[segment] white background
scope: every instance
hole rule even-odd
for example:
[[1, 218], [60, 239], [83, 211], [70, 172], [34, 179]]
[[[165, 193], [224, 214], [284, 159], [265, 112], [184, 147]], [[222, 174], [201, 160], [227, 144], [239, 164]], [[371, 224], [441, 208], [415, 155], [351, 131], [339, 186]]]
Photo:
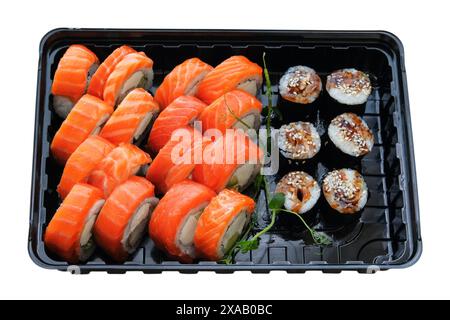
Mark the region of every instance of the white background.
[[[443, 7], [447, 1], [343, 1], [259, 1], [231, 0], [198, 2], [192, 1], [88, 1], [80, 0], [67, 2], [42, 0], [23, 3], [16, 1], [3, 1], [0, 10], [0, 60], [1, 68], [0, 131], [1, 135], [0, 178], [0, 298], [143, 298], [147, 299], [192, 298], [278, 299], [357, 298], [450, 298], [449, 290], [450, 278], [449, 227], [450, 219], [448, 182], [449, 178], [449, 82], [449, 9]], [[41, 269], [32, 263], [27, 252], [27, 242], [36, 80], [39, 41], [46, 32], [56, 27], [203, 28], [320, 29], [384, 29], [395, 33], [403, 42], [406, 53], [406, 61], [415, 145], [424, 249], [421, 260], [409, 269], [380, 272], [374, 275], [361, 275], [354, 272], [347, 272], [337, 275], [326, 275], [315, 271], [300, 276], [277, 271], [267, 275], [257, 275], [241, 272], [230, 275], [217, 275], [209, 272], [195, 275], [183, 275], [175, 272], [158, 275], [145, 275], [141, 273], [129, 273], [125, 275], [108, 275], [104, 273], [95, 273], [85, 276], [73, 276], [66, 273]]]

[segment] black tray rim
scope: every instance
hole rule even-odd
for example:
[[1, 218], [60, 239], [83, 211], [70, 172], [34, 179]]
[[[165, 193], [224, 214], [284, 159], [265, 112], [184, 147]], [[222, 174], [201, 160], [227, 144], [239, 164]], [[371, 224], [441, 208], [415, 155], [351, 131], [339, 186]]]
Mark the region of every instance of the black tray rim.
[[[285, 271], [289, 273], [304, 273], [308, 271], [321, 271], [325, 273], [339, 273], [343, 271], [356, 271], [362, 273], [374, 273], [381, 270], [409, 268], [418, 262], [423, 252], [423, 248], [420, 224], [418, 192], [410, 107], [406, 76], [404, 47], [402, 41], [394, 33], [384, 30], [301, 30], [287, 29], [283, 30], [263, 29], [154, 29], [132, 28], [72, 28], [62, 27], [53, 29], [44, 34], [40, 41], [35, 110], [35, 120], [31, 185], [29, 229], [27, 248], [29, 256], [36, 265], [45, 269], [53, 269], [83, 274], [92, 271], [105, 271], [109, 273], [124, 273], [130, 271], [140, 271], [146, 273], [160, 273], [164, 271], [178, 271], [182, 273], [196, 273], [200, 271], [213, 271], [217, 273], [232, 273], [236, 271], [250, 271], [254, 273], [268, 273], [272, 271]], [[400, 70], [402, 97], [404, 101], [402, 117], [405, 150], [408, 154], [408, 163], [406, 185], [410, 189], [407, 193], [410, 203], [409, 210], [411, 215], [415, 220], [408, 223], [414, 223], [415, 233], [409, 228], [410, 235], [415, 241], [411, 244], [413, 252], [407, 260], [398, 264], [370, 264], [356, 263], [336, 264], [320, 263], [298, 264], [262, 264], [242, 263], [227, 265], [214, 263], [184, 264], [179, 263], [154, 265], [139, 265], [130, 263], [109, 265], [92, 265], [88, 264], [76, 265], [69, 265], [63, 261], [52, 264], [45, 262], [33, 249], [32, 225], [35, 211], [34, 194], [37, 187], [36, 182], [39, 136], [39, 103], [42, 99], [39, 88], [42, 71], [42, 55], [44, 48], [54, 35], [68, 32], [105, 32], [128, 33], [132, 32], [141, 33], [180, 33], [219, 34], [228, 33], [235, 34], [254, 33], [260, 35], [317, 36], [325, 38], [342, 37], [351, 37], [357, 39], [368, 38], [372, 40], [377, 36], [381, 36], [392, 42], [387, 44], [392, 48], [393, 44], [398, 55], [397, 60]]]

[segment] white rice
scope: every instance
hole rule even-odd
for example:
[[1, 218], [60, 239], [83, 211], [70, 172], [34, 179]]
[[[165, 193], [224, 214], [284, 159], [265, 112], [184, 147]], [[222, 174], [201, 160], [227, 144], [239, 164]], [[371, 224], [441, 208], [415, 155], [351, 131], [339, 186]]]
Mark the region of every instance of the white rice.
[[256, 75], [249, 78], [245, 79], [238, 84], [237, 89], [240, 89], [254, 96], [257, 94], [262, 84], [262, 77]]
[[188, 85], [185, 90], [184, 95], [191, 96], [195, 96], [197, 92], [198, 86], [201, 81], [210, 71], [209, 70], [205, 70], [192, 80]]
[[236, 121], [236, 122], [233, 127], [235, 129], [241, 129], [245, 132], [246, 131], [250, 128], [257, 130], [259, 129], [260, 125], [260, 114], [256, 112], [254, 113], [250, 113], [245, 115], [240, 118], [241, 121]]
[[141, 120], [138, 126], [135, 131], [134, 135], [133, 136], [134, 141], [138, 141], [146, 131], [150, 124], [153, 119], [156, 118], [157, 114], [156, 112], [149, 112], [145, 114], [145, 115]]
[[245, 210], [244, 210], [237, 214], [234, 218], [230, 223], [227, 228], [219, 244], [218, 251], [218, 256], [220, 260], [231, 248], [234, 244], [239, 238], [243, 232], [245, 227], [248, 223], [251, 217], [249, 213]]
[[109, 114], [105, 114], [97, 123], [96, 126], [91, 133], [91, 135], [98, 135], [100, 133], [101, 129], [105, 123], [106, 123], [110, 116]]
[[154, 197], [148, 198], [143, 201], [136, 210], [129, 221], [127, 227], [125, 228], [121, 242], [123, 248], [127, 253], [131, 254], [134, 252], [141, 241], [145, 233], [151, 214], [158, 203], [158, 199]]
[[62, 118], [65, 119], [73, 108], [74, 104], [69, 98], [62, 96], [54, 95], [53, 98], [53, 107], [57, 115]]
[[195, 249], [193, 241], [199, 217], [209, 202], [205, 202], [199, 206], [189, 211], [189, 212], [181, 223], [178, 229], [176, 239], [176, 243], [178, 248], [185, 254], [191, 257], [191, 258], [195, 258]]
[[152, 85], [154, 74], [152, 68], [146, 68], [139, 70], [134, 73], [124, 82], [116, 99], [115, 104], [119, 104], [126, 96], [129, 92], [137, 88], [142, 88], [146, 90], [150, 89]]
[[261, 163], [256, 164], [247, 162], [238, 167], [233, 174], [230, 179], [227, 185], [228, 189], [229, 188], [235, 189], [239, 191], [245, 190], [253, 181], [256, 176], [261, 170]]
[[103, 206], [105, 200], [98, 200], [92, 207], [89, 212], [85, 220], [85, 224], [80, 237], [79, 258], [80, 261], [85, 261], [91, 256], [95, 249], [95, 243], [92, 238], [92, 231], [99, 212]]

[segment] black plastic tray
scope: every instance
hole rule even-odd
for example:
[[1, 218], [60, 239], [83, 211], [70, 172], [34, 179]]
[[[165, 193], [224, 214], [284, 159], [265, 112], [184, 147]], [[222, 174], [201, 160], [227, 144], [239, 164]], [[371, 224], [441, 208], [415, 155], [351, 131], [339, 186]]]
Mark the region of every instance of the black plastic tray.
[[[419, 259], [422, 248], [420, 232], [416, 178], [403, 48], [399, 39], [390, 33], [382, 31], [290, 31], [236, 30], [125, 30], [103, 29], [55, 29], [45, 35], [41, 42], [38, 74], [30, 224], [28, 247], [31, 258], [38, 265], [47, 268], [85, 273], [98, 270], [119, 273], [135, 270], [151, 273], [172, 270], [189, 273], [205, 270], [227, 273], [237, 270], [247, 270], [264, 273], [273, 270], [285, 270], [289, 272], [303, 272], [309, 270], [321, 270], [325, 272], [339, 272], [346, 269], [366, 272], [411, 266]], [[103, 59], [116, 47], [127, 44], [145, 52], [154, 60], [155, 79], [152, 93], [168, 71], [187, 58], [195, 56], [214, 66], [231, 55], [242, 54], [261, 65], [262, 53], [266, 52], [272, 84], [277, 84], [280, 76], [289, 66], [301, 64], [314, 68], [324, 80], [326, 75], [339, 68], [352, 67], [368, 72], [373, 82], [374, 89], [367, 103], [361, 107], [350, 107], [337, 104], [324, 92], [314, 104], [306, 107], [288, 105], [277, 97], [277, 85], [273, 86], [274, 98], [284, 116], [283, 122], [306, 120], [316, 123], [322, 136], [323, 147], [315, 161], [291, 164], [280, 156], [280, 173], [271, 178], [271, 188], [281, 175], [292, 170], [305, 170], [321, 181], [325, 173], [333, 168], [348, 167], [360, 170], [368, 185], [370, 194], [368, 203], [360, 215], [346, 216], [332, 212], [321, 198], [315, 209], [305, 215], [306, 221], [333, 237], [333, 246], [321, 247], [313, 244], [302, 226], [286, 217], [280, 217], [273, 231], [263, 236], [259, 249], [244, 255], [238, 254], [235, 265], [226, 265], [203, 261], [193, 264], [184, 264], [168, 260], [147, 238], [133, 256], [124, 264], [114, 264], [99, 250], [85, 265], [71, 266], [46, 252], [43, 241], [44, 229], [59, 205], [56, 187], [62, 171], [49, 155], [49, 144], [61, 121], [51, 110], [50, 89], [53, 75], [58, 62], [69, 44], [83, 43]], [[364, 117], [376, 136], [376, 143], [372, 152], [361, 160], [351, 159], [340, 155], [327, 140], [326, 127], [333, 116], [346, 111], [356, 112]], [[255, 231], [265, 226], [268, 222], [264, 197], [260, 197], [258, 204], [258, 219]], [[258, 97], [266, 104], [265, 95]], [[281, 123], [275, 122], [274, 127], [279, 127]]]

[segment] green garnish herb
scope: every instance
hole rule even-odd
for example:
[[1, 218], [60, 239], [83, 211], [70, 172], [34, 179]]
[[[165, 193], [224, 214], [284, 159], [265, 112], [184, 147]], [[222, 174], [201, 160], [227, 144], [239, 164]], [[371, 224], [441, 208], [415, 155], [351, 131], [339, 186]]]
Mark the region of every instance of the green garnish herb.
[[231, 108], [229, 106], [226, 100], [226, 94], [222, 97], [224, 97], [224, 102], [228, 110], [233, 117], [240, 123], [244, 125], [247, 129], [251, 129], [251, 127], [235, 114]]
[[330, 245], [331, 241], [326, 235], [318, 232], [309, 226], [300, 214], [283, 208], [285, 195], [282, 193], [276, 193], [271, 199], [269, 203], [269, 210], [271, 213], [271, 222], [264, 229], [260, 231], [256, 234], [249, 240], [243, 241], [238, 245], [241, 249], [241, 253], [246, 253], [251, 250], [257, 249], [259, 245], [260, 237], [267, 232], [274, 226], [276, 219], [277, 214], [282, 213], [287, 213], [292, 214], [299, 218], [311, 235], [314, 242], [318, 245]]
[[258, 198], [259, 194], [260, 194], [261, 188], [263, 181], [263, 176], [259, 173], [255, 178], [255, 179], [252, 184], [253, 194], [252, 198], [254, 199]]
[[142, 77], [139, 82], [137, 86], [137, 87], [142, 88], [144, 88], [146, 84], [148, 81], [147, 77], [146, 76], [142, 76]]
[[228, 188], [238, 190], [239, 188], [238, 178], [235, 176], [233, 176], [231, 180], [228, 182], [227, 187]]
[[267, 112], [266, 122], [267, 146], [267, 153], [270, 154], [271, 146], [271, 119], [273, 110], [272, 99], [272, 94], [271, 83], [268, 70], [267, 67], [265, 57], [266, 53], [264, 52], [262, 57], [263, 61], [264, 73], [266, 84], [266, 91], [265, 93], [268, 101]]
[[235, 257], [240, 251], [243, 252], [242, 250], [243, 248], [241, 247], [247, 238], [249, 234], [254, 227], [255, 222], [253, 217], [251, 221], [249, 224], [246, 229], [246, 230], [238, 240], [227, 253], [222, 260], [218, 261], [220, 262], [218, 263], [231, 264], [234, 262]]
[[95, 245], [95, 243], [93, 239], [91, 237], [85, 244], [81, 246], [81, 250], [84, 251], [89, 251], [93, 249]]
[[318, 232], [314, 229], [309, 226], [300, 214], [293, 211], [287, 210], [283, 208], [284, 203], [285, 199], [285, 195], [282, 193], [276, 193], [272, 198], [269, 204], [269, 209], [274, 213], [280, 212], [292, 214], [299, 218], [310, 233], [315, 243], [319, 245], [330, 245], [331, 243], [330, 239], [324, 234]]

